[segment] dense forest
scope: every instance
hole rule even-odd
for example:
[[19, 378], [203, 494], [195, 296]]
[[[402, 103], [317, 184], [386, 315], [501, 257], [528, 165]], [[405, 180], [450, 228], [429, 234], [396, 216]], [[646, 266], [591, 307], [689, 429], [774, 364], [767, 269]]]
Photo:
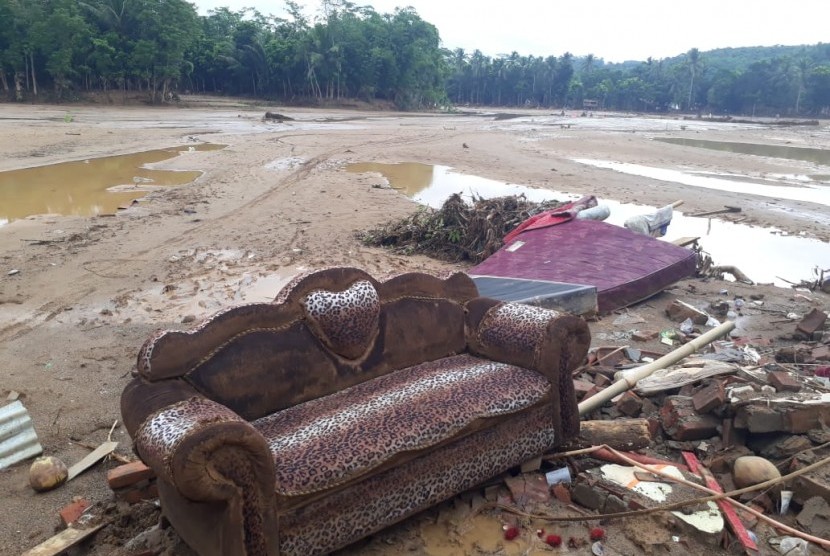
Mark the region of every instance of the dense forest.
[[101, 92], [111, 103], [141, 94], [150, 103], [172, 102], [185, 92], [249, 96], [284, 103], [316, 104], [358, 99], [370, 102], [389, 102], [402, 109], [446, 108], [456, 105], [518, 106], [580, 109], [585, 106], [611, 110], [661, 112], [676, 110], [699, 113], [798, 116], [827, 116], [830, 112], [830, 45], [731, 48], [702, 52], [695, 48], [675, 58], [610, 64], [592, 55], [576, 57], [568, 52], [547, 56], [513, 54], [493, 57], [479, 52], [443, 48], [438, 30], [409, 7], [387, 14], [343, 0], [324, 0], [320, 12], [310, 17], [298, 2], [284, 0], [286, 18], [267, 16], [249, 8], [235, 12], [223, 7], [203, 16], [186, 0], [0, 0], [0, 88], [8, 101], [70, 101]]

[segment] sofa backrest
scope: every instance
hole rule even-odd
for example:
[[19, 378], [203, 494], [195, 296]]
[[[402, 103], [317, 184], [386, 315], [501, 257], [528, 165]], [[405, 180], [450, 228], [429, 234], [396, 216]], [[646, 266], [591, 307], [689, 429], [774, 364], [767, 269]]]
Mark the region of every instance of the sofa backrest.
[[298, 276], [279, 293], [274, 302], [244, 305], [220, 312], [190, 331], [162, 331], [147, 341], [138, 356], [138, 372], [146, 380], [184, 379], [207, 397], [229, 407], [246, 419], [255, 419], [308, 400], [324, 396], [391, 371], [466, 351], [464, 303], [478, 295], [475, 285], [466, 274], [457, 273], [444, 280], [420, 272], [403, 274], [382, 282], [356, 268], [331, 268]]

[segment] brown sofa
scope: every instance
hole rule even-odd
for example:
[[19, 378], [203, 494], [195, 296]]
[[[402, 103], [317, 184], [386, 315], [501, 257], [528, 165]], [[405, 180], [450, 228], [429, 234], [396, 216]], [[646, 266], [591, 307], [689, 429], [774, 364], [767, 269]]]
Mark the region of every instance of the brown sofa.
[[579, 423], [570, 372], [585, 356], [591, 339], [586, 323], [579, 318], [544, 309], [480, 298], [471, 278], [460, 272], [442, 280], [422, 273], [404, 274], [382, 282], [355, 268], [334, 268], [303, 275], [284, 288], [274, 302], [244, 305], [222, 311], [190, 331], [161, 331], [148, 340], [139, 352], [137, 372], [122, 395], [122, 416], [142, 460], [157, 472], [162, 511], [184, 540], [201, 554], [231, 555], [320, 554], [335, 550], [454, 495], [550, 449], [578, 433]]

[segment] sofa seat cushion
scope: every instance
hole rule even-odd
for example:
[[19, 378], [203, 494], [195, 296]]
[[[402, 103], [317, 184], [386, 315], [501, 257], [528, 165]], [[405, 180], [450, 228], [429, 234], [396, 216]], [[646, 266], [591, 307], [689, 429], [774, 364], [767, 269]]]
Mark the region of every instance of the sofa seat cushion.
[[399, 454], [428, 448], [451, 438], [477, 420], [518, 412], [542, 401], [549, 392], [550, 382], [537, 372], [464, 354], [418, 365], [384, 375], [322, 398], [315, 399], [257, 420], [253, 424], [266, 438], [275, 460], [277, 493], [284, 496], [299, 496], [329, 489], [365, 474]]

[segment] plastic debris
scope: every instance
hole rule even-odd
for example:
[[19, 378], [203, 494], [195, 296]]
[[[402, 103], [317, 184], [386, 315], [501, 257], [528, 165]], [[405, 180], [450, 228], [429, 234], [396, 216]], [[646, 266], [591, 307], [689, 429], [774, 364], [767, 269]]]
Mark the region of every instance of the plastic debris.
[[809, 556], [809, 544], [806, 540], [790, 536], [770, 538], [768, 543], [780, 554], [784, 554], [788, 556]]
[[788, 511], [794, 492], [787, 490], [783, 490], [780, 494], [780, 515], [785, 515]]
[[545, 477], [548, 485], [551, 486], [561, 483], [571, 483], [572, 481], [570, 470], [567, 466], [562, 468], [561, 468], [550, 471], [545, 474]]

